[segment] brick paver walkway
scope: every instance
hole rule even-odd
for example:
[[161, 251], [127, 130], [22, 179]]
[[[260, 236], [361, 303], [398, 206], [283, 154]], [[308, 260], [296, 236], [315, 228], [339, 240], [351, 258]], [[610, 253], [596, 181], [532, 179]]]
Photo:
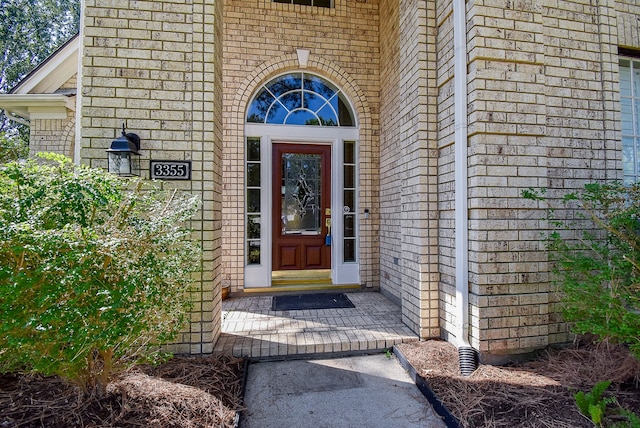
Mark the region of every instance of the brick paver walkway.
[[261, 359], [275, 358], [289, 356], [309, 356], [317, 354], [350, 354], [366, 351], [380, 351], [399, 343], [417, 341], [418, 337], [401, 321], [401, 308], [378, 292], [361, 292], [357, 293], [346, 293], [356, 308], [315, 310], [271, 311], [271, 296], [262, 296], [233, 298], [223, 301], [223, 313], [222, 334], [215, 346], [214, 352]]

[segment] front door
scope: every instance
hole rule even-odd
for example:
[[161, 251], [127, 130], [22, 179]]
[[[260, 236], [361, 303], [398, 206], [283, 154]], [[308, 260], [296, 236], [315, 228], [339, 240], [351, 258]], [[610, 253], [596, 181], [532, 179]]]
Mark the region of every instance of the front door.
[[273, 260], [273, 271], [290, 270], [331, 269], [331, 239], [330, 235], [331, 203], [331, 145], [273, 144], [273, 151]]

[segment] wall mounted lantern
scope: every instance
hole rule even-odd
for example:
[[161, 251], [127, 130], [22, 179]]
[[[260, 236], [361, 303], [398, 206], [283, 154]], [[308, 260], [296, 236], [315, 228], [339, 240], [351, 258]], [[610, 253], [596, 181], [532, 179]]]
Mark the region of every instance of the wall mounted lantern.
[[112, 141], [110, 149], [107, 150], [108, 156], [108, 172], [122, 176], [140, 176], [139, 160], [140, 140], [139, 136], [133, 133], [126, 133], [124, 122], [122, 128], [122, 135]]

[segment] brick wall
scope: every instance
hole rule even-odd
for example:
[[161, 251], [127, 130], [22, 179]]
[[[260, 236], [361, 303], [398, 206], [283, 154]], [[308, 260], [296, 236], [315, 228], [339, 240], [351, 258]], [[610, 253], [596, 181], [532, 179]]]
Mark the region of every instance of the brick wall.
[[380, 285], [382, 292], [400, 304], [402, 290], [401, 213], [402, 209], [400, 188], [402, 184], [401, 177], [401, 141], [399, 131], [401, 117], [398, 113], [398, 107], [403, 96], [400, 85], [401, 74], [400, 63], [401, 44], [400, 39], [399, 4], [398, 0], [382, 0], [380, 6], [380, 14], [385, 17], [380, 23], [380, 38], [385, 41], [380, 46], [381, 60], [381, 69], [380, 73], [381, 87], [380, 132]]
[[[568, 1], [560, 2], [556, 8], [549, 8], [544, 18], [545, 29], [553, 28], [553, 36], [545, 41], [547, 120], [547, 133], [541, 144], [547, 147], [548, 165], [548, 186], [552, 196], [560, 196], [570, 190], [583, 187], [585, 183], [598, 180], [622, 179], [619, 105], [618, 92], [617, 22], [614, 1], [605, 1], [593, 6], [589, 2]], [[559, 312], [559, 295], [552, 291], [549, 295], [549, 343], [565, 342], [568, 338], [567, 327], [562, 322]], [[566, 31], [554, 28], [569, 21]], [[571, 216], [570, 212], [558, 215]]]
[[36, 119], [31, 122], [30, 131], [30, 135], [29, 150], [31, 154], [42, 152], [50, 152], [62, 154], [73, 159], [74, 154], [75, 140], [75, 126], [76, 120], [74, 111], [68, 111], [67, 115], [67, 119]]
[[[141, 135], [145, 170], [149, 159], [193, 159], [194, 180], [176, 185], [203, 196], [204, 207], [194, 226], [204, 245], [204, 258], [190, 331], [185, 333], [175, 349], [207, 353], [220, 330], [220, 282], [237, 291], [243, 287], [244, 249], [244, 114], [255, 90], [276, 75], [299, 69], [296, 48], [311, 50], [307, 70], [336, 82], [352, 101], [360, 122], [360, 206], [371, 208], [371, 219], [361, 223], [361, 276], [364, 284], [377, 286], [402, 305], [403, 320], [422, 337], [451, 336], [455, 293], [454, 210], [453, 34], [451, 1], [419, 2], [408, 0], [337, 0], [333, 9], [250, 0], [213, 1], [126, 1], [88, 0], [84, 43], [81, 157], [93, 166], [106, 167], [105, 150], [126, 119], [128, 129]], [[486, 355], [522, 352], [568, 340], [568, 333], [558, 314], [558, 296], [550, 286], [549, 265], [540, 236], [547, 228], [542, 207], [521, 198], [523, 188], [548, 187], [553, 198], [593, 180], [621, 178], [616, 46], [640, 49], [637, 21], [640, 9], [635, 1], [546, 0], [540, 1], [478, 0], [467, 3], [468, 23], [469, 282], [472, 345]]]
[[618, 43], [620, 47], [635, 49], [640, 49], [640, 28], [638, 21], [640, 14], [640, 4], [634, 0], [617, 0], [615, 3], [617, 13], [618, 39]]
[[381, 9], [381, 32], [382, 42], [381, 83], [383, 102], [381, 106], [383, 125], [381, 132], [381, 214], [380, 243], [381, 289], [401, 303], [403, 321], [421, 337], [438, 337], [440, 333], [438, 315], [437, 200], [436, 113], [437, 113], [435, 79], [437, 60], [434, 32], [435, 26], [435, 2], [395, 1], [383, 1]]
[[[617, 35], [614, 2], [602, 2], [595, 7], [588, 1], [520, 2], [504, 1], [476, 1], [468, 8], [469, 180], [469, 270], [472, 344], [485, 355], [523, 352], [567, 340], [569, 336], [558, 314], [558, 295], [550, 288], [549, 265], [540, 237], [547, 228], [542, 207], [521, 198], [522, 190], [531, 187], [549, 187], [553, 198], [593, 180], [620, 177], [619, 145], [616, 98], [617, 58], [615, 54]], [[441, 246], [441, 262], [445, 337], [448, 333], [449, 305], [453, 298], [453, 262], [444, 254], [451, 251]], [[446, 193], [441, 195], [441, 245], [451, 238], [451, 206]], [[452, 157], [450, 149], [441, 150], [441, 190], [449, 188], [446, 172]], [[450, 125], [445, 124], [440, 137], [451, 134]]]
[[220, 30], [221, 2], [213, 0], [195, 0], [187, 2], [177, 0], [135, 1], [86, 0], [85, 30], [82, 42], [83, 58], [83, 89], [81, 120], [81, 159], [93, 167], [106, 167], [106, 150], [125, 122], [128, 131], [137, 133], [141, 139], [142, 177], [148, 178], [149, 159], [167, 159], [192, 160], [192, 181], [167, 183], [169, 187], [176, 187], [201, 196], [203, 207], [192, 223], [195, 235], [203, 244], [202, 268], [196, 275], [197, 286], [193, 294], [195, 304], [189, 327], [171, 349], [177, 352], [202, 353], [210, 352], [220, 332], [221, 301], [220, 295], [221, 185], [221, 129], [218, 125], [221, 120], [221, 69]]
[[230, 0], [225, 2], [224, 12], [223, 121], [224, 128], [223, 215], [223, 259], [224, 284], [237, 291], [242, 289], [245, 260], [244, 251], [244, 126], [246, 109], [254, 91], [275, 76], [289, 71], [300, 70], [295, 49], [302, 48], [310, 50], [309, 62], [305, 70], [320, 75], [337, 84], [353, 102], [360, 127], [359, 156], [359, 186], [360, 206], [371, 208], [370, 220], [360, 222], [360, 262], [362, 283], [372, 287], [377, 286], [379, 277], [377, 237], [378, 233], [379, 141], [379, 69], [378, 0], [355, 1], [347, 0], [336, 0], [334, 9], [276, 3], [266, 0]]

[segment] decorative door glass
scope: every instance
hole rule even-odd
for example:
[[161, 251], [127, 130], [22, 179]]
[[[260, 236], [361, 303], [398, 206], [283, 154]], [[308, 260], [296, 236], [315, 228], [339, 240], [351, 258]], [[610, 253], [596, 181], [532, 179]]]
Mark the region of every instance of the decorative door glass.
[[282, 235], [319, 235], [322, 231], [322, 205], [321, 196], [322, 192], [321, 183], [321, 154], [282, 153], [281, 213]]

